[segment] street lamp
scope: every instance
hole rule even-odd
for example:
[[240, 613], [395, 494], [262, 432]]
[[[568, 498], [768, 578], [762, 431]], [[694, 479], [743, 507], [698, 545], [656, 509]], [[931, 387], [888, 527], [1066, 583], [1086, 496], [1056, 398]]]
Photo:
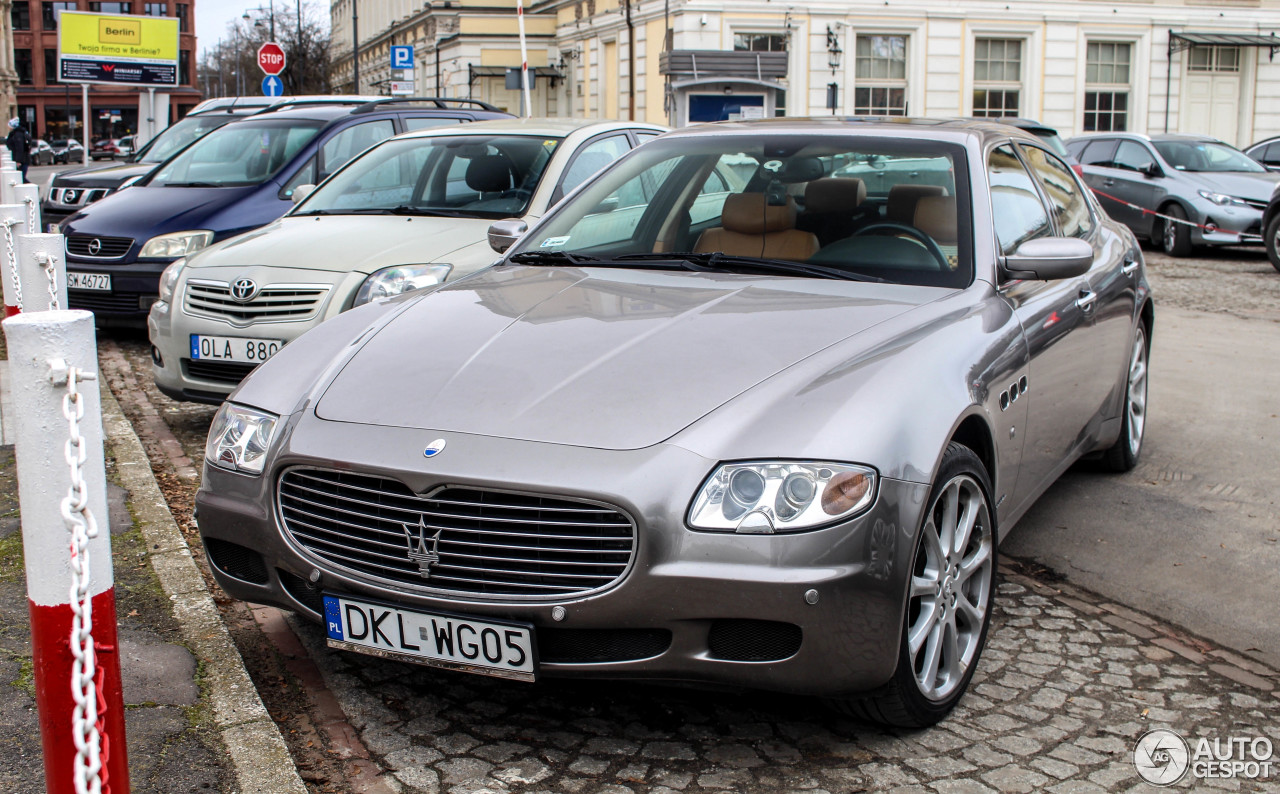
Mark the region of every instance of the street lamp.
[[[260, 6], [245, 11], [241, 18], [247, 21], [251, 20], [250, 11], [256, 12], [259, 14], [267, 14], [269, 21], [269, 30], [270, 40], [274, 42], [276, 39], [275, 32], [274, 9], [274, 0], [269, 0], [268, 7], [265, 9]], [[263, 22], [259, 19], [255, 22], [255, 26], [261, 27]]]
[[828, 64], [832, 71], [833, 79], [828, 85], [828, 93], [827, 98], [828, 106], [834, 115], [837, 111], [839, 103], [838, 98], [839, 85], [834, 78], [840, 66], [843, 51], [840, 45], [839, 34], [833, 26], [828, 25], [826, 30], [827, 38]]

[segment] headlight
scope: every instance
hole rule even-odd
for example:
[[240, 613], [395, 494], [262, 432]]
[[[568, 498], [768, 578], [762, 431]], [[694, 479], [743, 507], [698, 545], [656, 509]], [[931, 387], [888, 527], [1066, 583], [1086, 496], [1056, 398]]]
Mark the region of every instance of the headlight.
[[768, 534], [803, 530], [845, 519], [867, 508], [875, 498], [876, 472], [867, 467], [838, 463], [816, 462], [762, 461], [721, 464], [709, 477], [694, 500], [688, 519], [691, 526], [698, 529], [755, 534]]
[[144, 244], [139, 255], [140, 258], [174, 258], [188, 255], [210, 244], [215, 232], [204, 230], [179, 232], [157, 236], [150, 239]]
[[1198, 190], [1199, 195], [1216, 204], [1222, 206], [1249, 206], [1245, 200], [1227, 195], [1206, 190]]
[[161, 274], [159, 286], [159, 300], [163, 302], [172, 302], [173, 293], [176, 286], [182, 269], [186, 262], [185, 258], [180, 258], [169, 264]]
[[353, 306], [359, 306], [379, 298], [390, 297], [443, 282], [453, 267], [449, 264], [411, 264], [389, 267], [375, 272], [368, 277], [358, 290]]
[[224, 402], [216, 414], [211, 424], [205, 454], [207, 461], [214, 465], [227, 469], [255, 475], [262, 473], [266, 457], [279, 418], [274, 415]]

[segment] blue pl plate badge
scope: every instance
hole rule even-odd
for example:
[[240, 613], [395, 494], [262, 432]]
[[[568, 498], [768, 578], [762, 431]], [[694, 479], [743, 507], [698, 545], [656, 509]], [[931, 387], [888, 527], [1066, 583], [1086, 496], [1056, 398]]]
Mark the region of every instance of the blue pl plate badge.
[[325, 595], [324, 600], [326, 626], [328, 638], [341, 641], [345, 639], [343, 631], [343, 626], [340, 613], [340, 606], [339, 601], [336, 597]]

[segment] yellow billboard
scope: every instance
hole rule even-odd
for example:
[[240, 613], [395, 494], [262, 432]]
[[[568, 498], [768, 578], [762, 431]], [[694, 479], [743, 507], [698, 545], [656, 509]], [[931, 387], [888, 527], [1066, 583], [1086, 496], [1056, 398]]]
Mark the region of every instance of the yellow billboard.
[[179, 49], [179, 22], [178, 18], [129, 15], [111, 15], [72, 11], [60, 11], [58, 27], [58, 79], [63, 82], [128, 84], [139, 85], [177, 85]]

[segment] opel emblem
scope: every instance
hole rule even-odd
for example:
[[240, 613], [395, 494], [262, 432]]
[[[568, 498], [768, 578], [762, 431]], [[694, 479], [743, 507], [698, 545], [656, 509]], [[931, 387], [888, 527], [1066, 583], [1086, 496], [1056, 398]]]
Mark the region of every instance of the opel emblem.
[[239, 278], [232, 283], [231, 290], [231, 297], [238, 302], [244, 303], [249, 301], [258, 293], [258, 288], [255, 282], [248, 278]]
[[446, 441], [443, 439], [437, 439], [428, 445], [424, 451], [424, 457], [431, 458], [442, 452], [446, 445]]
[[102, 246], [101, 239], [95, 238], [90, 240], [87, 246], [88, 253], [94, 256], [98, 255]]

